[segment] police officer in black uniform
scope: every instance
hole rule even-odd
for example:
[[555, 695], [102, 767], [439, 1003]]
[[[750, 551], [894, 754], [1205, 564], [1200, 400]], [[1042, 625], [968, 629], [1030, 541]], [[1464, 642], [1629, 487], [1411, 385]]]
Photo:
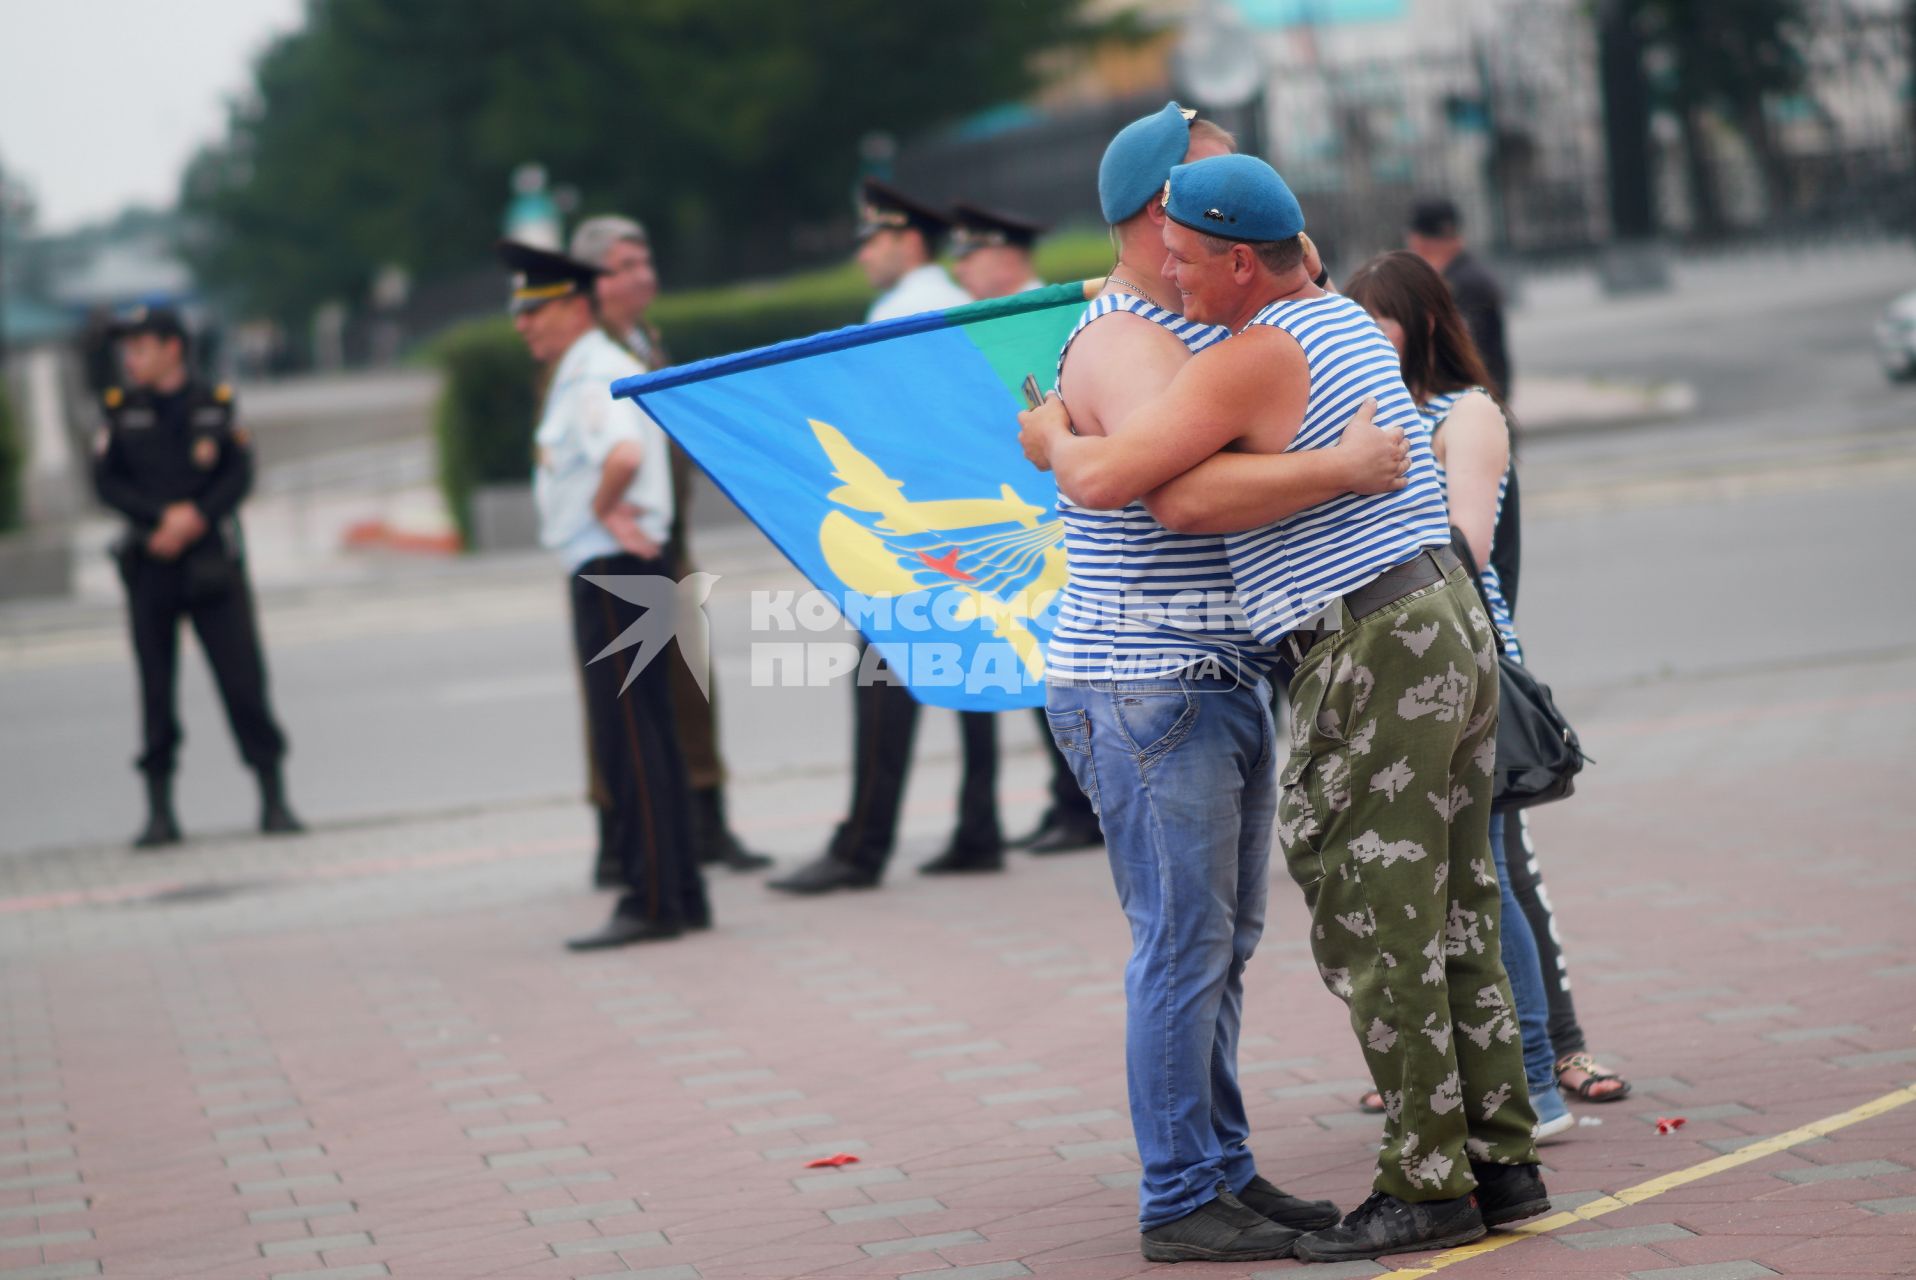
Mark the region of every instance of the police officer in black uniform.
[[175, 708], [179, 623], [190, 619], [208, 659], [242, 757], [260, 780], [262, 832], [285, 833], [303, 829], [287, 805], [281, 772], [286, 741], [272, 714], [236, 512], [253, 479], [248, 433], [235, 425], [232, 391], [194, 378], [187, 362], [187, 334], [175, 310], [141, 307], [115, 326], [127, 385], [108, 387], [101, 396], [105, 420], [95, 443], [94, 480], [99, 497], [129, 520], [114, 552], [128, 595], [131, 631], [140, 675], [144, 748], [137, 764], [147, 783], [149, 816], [134, 847], [149, 850], [182, 839], [172, 804], [172, 779], [182, 733]]

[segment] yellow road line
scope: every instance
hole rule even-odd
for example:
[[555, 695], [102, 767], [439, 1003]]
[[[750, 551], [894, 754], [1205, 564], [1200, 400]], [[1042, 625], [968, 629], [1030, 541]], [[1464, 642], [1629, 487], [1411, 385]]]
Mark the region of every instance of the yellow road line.
[[1880, 1115], [1916, 1101], [1916, 1085], [1895, 1091], [1842, 1113], [1757, 1142], [1726, 1155], [1640, 1183], [1567, 1212], [1558, 1213], [1506, 1230], [1501, 1230], [1468, 1245], [1440, 1253], [1422, 1265], [1383, 1273], [1374, 1280], [1417, 1280], [1448, 1267], [1535, 1236], [1594, 1219], [1649, 1200], [1678, 1187], [1736, 1168]]

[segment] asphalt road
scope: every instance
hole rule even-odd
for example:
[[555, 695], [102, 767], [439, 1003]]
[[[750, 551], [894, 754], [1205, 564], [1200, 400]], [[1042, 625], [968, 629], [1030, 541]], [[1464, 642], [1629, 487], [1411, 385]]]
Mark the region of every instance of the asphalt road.
[[[1699, 396], [1694, 418], [1624, 429], [1529, 438], [1523, 445], [1527, 517], [1520, 621], [1533, 662], [1573, 715], [1597, 713], [1618, 690], [1761, 675], [1813, 689], [1830, 666], [1888, 662], [1916, 650], [1916, 516], [1916, 390], [1889, 386], [1876, 366], [1868, 335], [1881, 304], [1916, 281], [1916, 255], [1878, 250], [1810, 258], [1755, 258], [1686, 267], [1677, 294], [1613, 302], [1576, 279], [1533, 282], [1513, 323], [1519, 384], [1526, 371], [1691, 380]], [[535, 557], [395, 571], [394, 579], [349, 587], [268, 592], [263, 600], [273, 691], [295, 747], [289, 770], [295, 801], [309, 821], [332, 824], [529, 803], [581, 790], [580, 735], [560, 579]], [[132, 666], [115, 612], [77, 606], [70, 612], [0, 613], [0, 852], [94, 845], [124, 840], [139, 823]], [[774, 552], [708, 505], [703, 559], [724, 576], [712, 600], [724, 739], [740, 819], [803, 805], [822, 831], [844, 796], [850, 696], [844, 688], [752, 688], [750, 591], [800, 585]], [[181, 683], [186, 745], [179, 806], [190, 832], [244, 831], [254, 804], [203, 667], [189, 643]], [[1031, 716], [1003, 718], [1008, 810], [1029, 809], [1042, 782]], [[955, 751], [954, 717], [932, 713], [921, 730], [920, 756], [947, 760]], [[912, 800], [936, 829], [950, 798], [941, 778], [921, 782]], [[1628, 741], [1591, 741], [1592, 755], [1629, 751]]]

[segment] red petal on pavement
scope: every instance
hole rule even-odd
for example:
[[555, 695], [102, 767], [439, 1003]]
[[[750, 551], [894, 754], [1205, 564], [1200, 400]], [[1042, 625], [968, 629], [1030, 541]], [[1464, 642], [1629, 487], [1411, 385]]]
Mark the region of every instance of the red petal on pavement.
[[804, 1167], [809, 1168], [838, 1167], [859, 1162], [861, 1157], [846, 1153], [838, 1153], [807, 1162]]
[[1657, 1132], [1661, 1135], [1673, 1132], [1686, 1124], [1686, 1117], [1658, 1117], [1656, 1121]]

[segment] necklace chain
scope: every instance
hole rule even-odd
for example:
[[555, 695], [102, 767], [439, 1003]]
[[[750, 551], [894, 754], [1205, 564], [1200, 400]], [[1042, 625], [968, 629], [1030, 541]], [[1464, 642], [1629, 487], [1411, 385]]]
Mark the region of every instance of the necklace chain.
[[1150, 300], [1152, 296], [1149, 292], [1128, 279], [1118, 275], [1114, 271], [1107, 276], [1106, 281], [1107, 286], [1115, 284], [1123, 286], [1137, 296]]

